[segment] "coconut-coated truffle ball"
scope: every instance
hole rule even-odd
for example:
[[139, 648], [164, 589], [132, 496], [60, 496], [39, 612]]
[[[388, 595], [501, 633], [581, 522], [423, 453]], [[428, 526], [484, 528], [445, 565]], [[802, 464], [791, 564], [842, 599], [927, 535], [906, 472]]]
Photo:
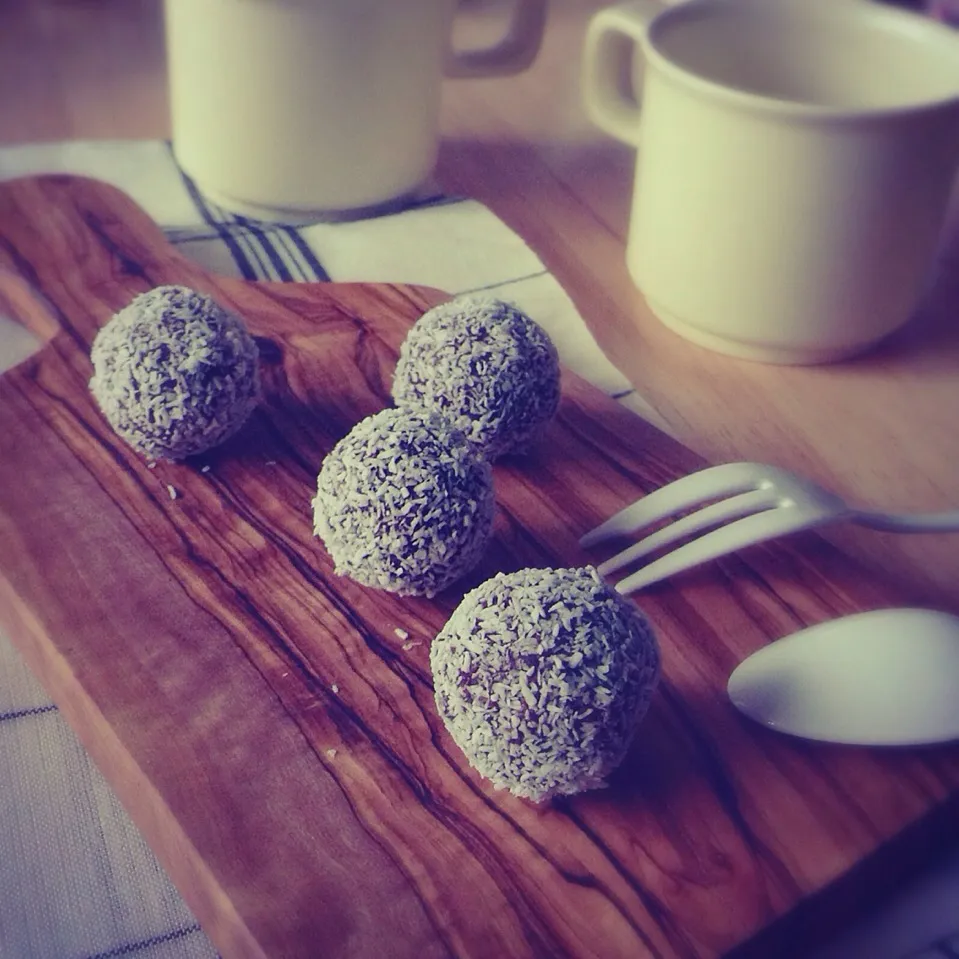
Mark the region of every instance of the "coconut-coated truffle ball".
[[657, 640], [644, 614], [601, 580], [594, 568], [530, 569], [498, 574], [467, 594], [431, 645], [431, 663], [437, 708], [449, 732], [474, 768], [498, 787], [536, 802], [605, 785], [605, 777], [622, 761], [658, 681], [660, 662]]
[[491, 534], [494, 511], [492, 469], [460, 432], [438, 417], [388, 408], [358, 423], [348, 435], [339, 441], [323, 461], [313, 502], [315, 530], [334, 560], [336, 571], [363, 584], [401, 594], [433, 596], [472, 569], [481, 558]]
[[117, 434], [139, 452], [150, 459], [178, 460], [210, 449], [238, 431], [261, 397], [257, 346], [241, 319], [208, 297], [182, 286], [161, 286], [136, 297], [98, 332], [91, 351], [94, 373], [89, 385], [95, 400]]
[[431, 409], [447, 418], [491, 459], [513, 451], [523, 451], [543, 430], [557, 409], [560, 396], [560, 377], [557, 350], [545, 331], [518, 308], [492, 297], [465, 296], [434, 308], [423, 315], [410, 330], [401, 349], [392, 384], [392, 396], [398, 406]]

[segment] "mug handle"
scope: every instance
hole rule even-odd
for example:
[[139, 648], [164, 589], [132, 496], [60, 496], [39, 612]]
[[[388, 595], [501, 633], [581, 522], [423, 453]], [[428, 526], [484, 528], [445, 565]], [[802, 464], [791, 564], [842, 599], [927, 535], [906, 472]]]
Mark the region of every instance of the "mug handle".
[[502, 40], [492, 46], [475, 50], [453, 51], [446, 67], [446, 76], [453, 78], [466, 78], [513, 75], [521, 72], [530, 66], [539, 52], [546, 24], [549, 0], [516, 0], [506, 34]]
[[628, 94], [623, 88], [633, 86], [632, 82], [624, 83], [625, 78], [634, 77], [633, 60], [639, 55], [652, 20], [668, 6], [663, 0], [634, 0], [628, 3], [600, 10], [591, 20], [585, 38], [581, 85], [585, 107], [592, 121], [611, 136], [636, 147], [640, 138], [640, 92], [634, 88]]

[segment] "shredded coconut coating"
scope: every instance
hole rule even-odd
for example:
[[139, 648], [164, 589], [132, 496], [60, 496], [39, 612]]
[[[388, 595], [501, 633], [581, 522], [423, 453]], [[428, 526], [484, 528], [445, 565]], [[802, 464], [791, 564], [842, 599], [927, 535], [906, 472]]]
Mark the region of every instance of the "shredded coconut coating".
[[180, 286], [160, 286], [135, 298], [98, 332], [90, 352], [95, 372], [89, 386], [97, 403], [116, 433], [146, 458], [177, 460], [206, 451], [226, 439], [241, 427], [260, 399], [258, 348], [240, 318], [219, 306], [209, 297]]
[[392, 384], [392, 396], [398, 406], [430, 409], [446, 417], [491, 459], [512, 451], [522, 451], [539, 436], [555, 413], [560, 399], [560, 377], [557, 350], [545, 331], [528, 316], [510, 304], [491, 297], [464, 296], [426, 312], [412, 327], [401, 349]]
[[491, 466], [470, 446], [463, 434], [438, 417], [388, 408], [362, 421], [331, 450], [322, 465], [313, 502], [315, 531], [333, 558], [336, 572], [366, 585], [405, 595], [435, 595], [473, 568], [480, 559], [491, 535], [494, 511], [494, 498]]
[[632, 604], [604, 583], [592, 567], [573, 569], [531, 569], [498, 574], [467, 594], [432, 644], [431, 663], [437, 708], [450, 734], [475, 769], [497, 787], [537, 802], [602, 786], [608, 774], [620, 764], [647, 709], [659, 677], [660, 661], [657, 641], [647, 618]]

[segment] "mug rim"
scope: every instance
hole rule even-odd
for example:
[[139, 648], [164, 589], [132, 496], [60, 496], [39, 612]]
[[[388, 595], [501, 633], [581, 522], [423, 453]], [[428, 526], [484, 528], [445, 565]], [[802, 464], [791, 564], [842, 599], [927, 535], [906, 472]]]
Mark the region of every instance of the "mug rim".
[[[821, 120], [867, 120], [913, 116], [959, 106], [959, 80], [954, 93], [886, 106], [836, 106], [784, 99], [727, 85], [677, 63], [659, 45], [659, 34], [677, 20], [687, 19], [704, 9], [761, 7], [769, 10], [775, 6], [775, 0], [670, 0], [671, 5], [665, 7], [651, 20], [643, 38], [643, 53], [650, 66], [654, 65], [666, 75], [698, 92], [726, 102], [731, 105], [798, 119]], [[959, 60], [959, 31], [929, 17], [871, 0], [826, 0], [817, 5], [835, 18], [866, 17], [877, 23], [886, 20], [899, 28], [934, 36], [938, 43], [946, 42], [954, 45]], [[789, 0], [778, 0], [782, 8], [790, 6]], [[807, 0], [807, 7], [817, 6], [815, 0]], [[798, 0], [793, 5], [802, 7]]]

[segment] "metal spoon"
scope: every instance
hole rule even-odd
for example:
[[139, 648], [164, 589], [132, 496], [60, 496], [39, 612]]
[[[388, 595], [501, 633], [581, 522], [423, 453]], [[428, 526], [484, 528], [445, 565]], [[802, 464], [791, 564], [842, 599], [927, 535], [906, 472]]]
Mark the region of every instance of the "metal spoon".
[[776, 730], [809, 739], [863, 745], [919, 745], [959, 739], [959, 618], [947, 613], [913, 608], [896, 608], [854, 614], [796, 632], [752, 654], [737, 667], [729, 679], [727, 690], [732, 703], [747, 716]]

